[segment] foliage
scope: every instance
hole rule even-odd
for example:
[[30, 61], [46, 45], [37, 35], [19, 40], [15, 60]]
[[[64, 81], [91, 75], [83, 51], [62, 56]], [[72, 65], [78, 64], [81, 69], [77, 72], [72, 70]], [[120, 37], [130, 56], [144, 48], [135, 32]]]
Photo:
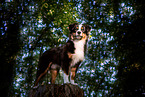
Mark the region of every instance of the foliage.
[[[144, 65], [145, 55], [144, 51], [145, 47], [144, 26], [145, 19], [144, 4], [143, 0], [138, 1], [136, 0], [80, 0], [82, 1], [75, 0], [71, 1], [57, 0], [49, 1], [51, 0], [31, 0], [33, 1], [25, 0], [17, 2], [17, 0], [10, 1], [6, 0], [3, 2], [1, 1], [0, 7], [1, 17], [0, 22], [1, 26], [0, 41], [1, 48], [0, 49], [0, 64], [2, 64], [0, 69], [1, 73], [6, 75], [2, 79], [1, 84], [3, 92], [7, 97], [8, 91], [10, 96], [25, 96], [30, 88], [34, 85], [36, 71], [39, 58], [43, 52], [52, 47], [55, 47], [64, 44], [68, 38], [68, 25], [75, 22], [86, 23], [92, 26], [92, 29], [90, 35], [90, 39], [88, 45], [88, 52], [85, 59], [80, 67], [76, 77], [76, 81], [83, 90], [84, 88], [85, 95], [86, 97], [111, 96], [117, 97], [120, 96], [126, 97], [133, 96], [143, 96], [145, 91], [144, 80], [145, 69]], [[56, 82], [62, 85], [63, 81], [61, 76], [62, 74], [61, 72]], [[49, 76], [48, 74], [44, 82], [47, 83]]]
[[18, 4], [16, 1], [15, 4], [4, 2], [1, 1], [0, 8], [0, 18], [1, 16], [0, 23], [1, 26], [0, 31], [0, 60], [1, 68], [0, 66], [1, 79], [0, 83], [1, 87], [0, 90], [2, 94], [0, 94], [4, 97], [7, 97], [9, 91], [9, 95], [13, 94], [14, 88], [12, 85], [14, 80], [15, 74], [16, 76], [15, 69], [17, 65], [16, 62], [16, 57], [19, 51], [21, 50], [22, 42], [20, 39], [20, 30], [21, 24], [20, 26], [21, 20], [21, 16], [18, 11]]
[[[27, 92], [29, 92], [25, 90], [29, 90], [34, 84], [36, 74], [37, 66], [39, 58], [43, 52], [47, 50], [48, 48], [58, 46], [61, 44], [65, 43], [66, 40], [68, 36], [68, 27], [67, 29], [68, 24], [75, 22], [76, 18], [78, 17], [75, 11], [74, 4], [71, 2], [68, 3], [63, 1], [64, 2], [51, 1], [53, 2], [47, 1], [37, 1], [32, 3], [34, 4], [32, 5], [27, 6], [29, 7], [28, 15], [23, 18], [27, 18], [23, 20], [25, 23], [25, 25], [30, 25], [24, 27], [21, 33], [23, 41], [23, 48], [18, 56], [17, 60], [19, 64], [19, 67], [16, 68], [17, 70], [18, 75], [16, 77], [17, 80], [15, 82], [16, 88], [17, 90], [20, 86], [21, 88], [19, 94], [23, 95]], [[68, 9], [69, 7], [69, 11]]]
[[[135, 2], [134, 0], [133, 4], [131, 1], [128, 5], [129, 6], [134, 5], [134, 10], [137, 11], [133, 14], [135, 15], [130, 15], [130, 13], [127, 13], [122, 17], [121, 24], [119, 23], [114, 24], [117, 25], [116, 29], [116, 33], [114, 33], [115, 40], [114, 41], [117, 46], [116, 49], [115, 55], [118, 60], [119, 60], [118, 73], [117, 75], [118, 81], [116, 81], [117, 87], [118, 85], [119, 90], [116, 89], [115, 91], [118, 91], [119, 94], [123, 96], [144, 96], [144, 92], [145, 88], [144, 81], [145, 80], [144, 76], [145, 70], [144, 63], [145, 57], [144, 59], [145, 54], [144, 52], [145, 46], [144, 48], [145, 42], [145, 37], [143, 36], [144, 34], [144, 27], [143, 25], [145, 21], [144, 7], [143, 1], [142, 4], [139, 1]], [[119, 95], [118, 94], [114, 93], [117, 95]], [[117, 57], [118, 56], [120, 57]]]
[[[86, 17], [87, 21], [92, 24], [92, 26], [96, 29], [100, 28], [103, 34], [104, 32], [107, 33], [113, 37], [111, 42], [109, 42], [109, 46], [114, 50], [111, 52], [119, 63], [118, 64], [117, 68], [118, 72], [116, 76], [117, 80], [115, 82], [113, 86], [114, 89], [110, 90], [112, 91], [106, 94], [104, 93], [103, 92], [103, 96], [111, 95], [116, 97], [117, 96], [129, 97], [130, 96], [143, 96], [144, 94], [144, 66], [144, 50], [143, 52], [145, 41], [144, 42], [145, 37], [143, 36], [144, 32], [143, 34], [144, 13], [143, 1], [134, 1], [126, 0], [128, 1], [118, 0], [103, 0], [99, 1], [87, 1], [83, 4], [82, 5], [84, 6], [82, 15]], [[107, 64], [105, 68], [108, 68]], [[85, 5], [86, 2], [90, 2], [86, 4]], [[103, 78], [102, 74], [100, 76]], [[99, 59], [98, 55], [97, 56]], [[114, 60], [113, 63], [115, 62]]]

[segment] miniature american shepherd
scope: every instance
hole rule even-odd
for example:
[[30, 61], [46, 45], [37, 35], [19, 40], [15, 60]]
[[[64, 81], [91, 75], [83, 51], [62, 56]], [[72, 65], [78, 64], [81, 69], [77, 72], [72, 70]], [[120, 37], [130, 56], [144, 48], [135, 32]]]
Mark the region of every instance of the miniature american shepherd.
[[[85, 54], [87, 46], [87, 42], [89, 37], [89, 33], [91, 29], [92, 28], [88, 25], [84, 24], [72, 23], [74, 24], [69, 25], [69, 29], [70, 33], [69, 36], [69, 40], [67, 41], [65, 45], [58, 47], [52, 48], [48, 50], [43, 53], [39, 60], [36, 77], [35, 84], [34, 86], [37, 86], [39, 81], [45, 76], [49, 69], [51, 72], [51, 84], [55, 84], [55, 80], [59, 72], [59, 70], [61, 67], [64, 73], [64, 83], [70, 83], [75, 85], [78, 84], [74, 82], [75, 76], [77, 71], [80, 64], [84, 59], [85, 58]], [[69, 74], [70, 76], [70, 81], [69, 78]]]

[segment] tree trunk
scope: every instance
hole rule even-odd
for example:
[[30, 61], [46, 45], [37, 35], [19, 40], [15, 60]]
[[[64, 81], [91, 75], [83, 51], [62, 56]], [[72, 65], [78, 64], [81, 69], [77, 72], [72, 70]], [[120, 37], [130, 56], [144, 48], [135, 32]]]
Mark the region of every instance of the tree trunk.
[[31, 89], [29, 92], [28, 97], [83, 97], [84, 95], [84, 94], [83, 90], [76, 85], [68, 84], [61, 85], [57, 84], [49, 84], [47, 85], [43, 85], [39, 86], [36, 88]]

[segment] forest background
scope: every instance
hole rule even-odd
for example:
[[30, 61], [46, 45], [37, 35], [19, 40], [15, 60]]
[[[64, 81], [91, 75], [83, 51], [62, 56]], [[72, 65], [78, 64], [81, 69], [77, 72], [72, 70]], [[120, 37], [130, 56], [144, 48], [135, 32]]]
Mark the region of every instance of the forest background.
[[[145, 2], [142, 0], [74, 0], [9, 0], [1, 0], [0, 3], [0, 72], [1, 76], [0, 85], [0, 89], [2, 97], [25, 97], [33, 86], [35, 79], [37, 67], [39, 59], [43, 52], [50, 48], [62, 45], [68, 40], [68, 25], [75, 22], [84, 23], [92, 26], [92, 31], [91, 29], [88, 45], [88, 52], [85, 59], [79, 69], [77, 73], [76, 81], [80, 87], [84, 90], [85, 97], [129, 97], [140, 97], [145, 96], [145, 37], [144, 33], [145, 11]], [[57, 84], [63, 84], [62, 72], [61, 71], [56, 81]], [[50, 80], [49, 73], [44, 81], [45, 85]]]

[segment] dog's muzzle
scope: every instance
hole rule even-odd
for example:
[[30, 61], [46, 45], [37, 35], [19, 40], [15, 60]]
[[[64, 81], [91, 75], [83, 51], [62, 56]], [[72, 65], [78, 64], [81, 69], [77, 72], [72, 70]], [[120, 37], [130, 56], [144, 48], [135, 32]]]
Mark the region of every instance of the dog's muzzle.
[[82, 38], [82, 36], [78, 35], [76, 36], [74, 36], [74, 40], [81, 40]]
[[82, 31], [77, 31], [75, 35], [73, 36], [74, 40], [80, 40], [84, 37], [82, 35]]

